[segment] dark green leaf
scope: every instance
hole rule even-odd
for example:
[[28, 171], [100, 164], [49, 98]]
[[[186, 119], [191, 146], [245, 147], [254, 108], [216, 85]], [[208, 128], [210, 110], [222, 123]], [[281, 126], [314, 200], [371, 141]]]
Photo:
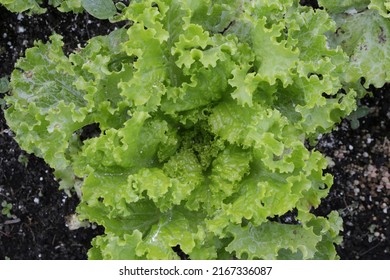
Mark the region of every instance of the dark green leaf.
[[93, 16], [99, 19], [107, 19], [115, 15], [116, 11], [116, 8], [112, 0], [83, 0], [81, 1], [82, 5], [87, 12]]
[[0, 93], [5, 93], [9, 91], [9, 81], [7, 76], [0, 78]]

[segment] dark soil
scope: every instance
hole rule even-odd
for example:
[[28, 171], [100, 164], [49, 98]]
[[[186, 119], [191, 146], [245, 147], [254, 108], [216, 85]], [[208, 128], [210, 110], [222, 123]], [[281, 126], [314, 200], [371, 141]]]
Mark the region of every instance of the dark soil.
[[[333, 160], [334, 164], [328, 171], [336, 177], [329, 196], [315, 212], [320, 215], [325, 215], [333, 210], [339, 211], [344, 219], [344, 242], [336, 248], [342, 259], [390, 259], [390, 200], [390, 133], [390, 87], [388, 83], [383, 89], [373, 90], [373, 97], [366, 97], [361, 103], [371, 107], [373, 112], [360, 120], [360, 128], [352, 130], [348, 120], [343, 121], [333, 133], [323, 136], [316, 148]], [[73, 214], [78, 201], [76, 196], [69, 197], [59, 190], [51, 170], [42, 159], [27, 154], [19, 148], [5, 122], [2, 108], [0, 114], [0, 205], [5, 201], [8, 205], [0, 209], [8, 208], [9, 212], [0, 214], [0, 259], [86, 259], [91, 239], [102, 232], [101, 228], [83, 228], [71, 231], [66, 224], [66, 218]], [[0, 77], [10, 74], [17, 58], [23, 55], [25, 49], [33, 45], [33, 41], [38, 39], [46, 41], [53, 32], [63, 35], [65, 43], [64, 50], [68, 52], [85, 43], [91, 37], [107, 33], [115, 28], [111, 23], [94, 19], [86, 14], [64, 14], [50, 8], [48, 13], [39, 16], [15, 15], [0, 7]], [[300, 1], [315, 6], [316, 1]]]

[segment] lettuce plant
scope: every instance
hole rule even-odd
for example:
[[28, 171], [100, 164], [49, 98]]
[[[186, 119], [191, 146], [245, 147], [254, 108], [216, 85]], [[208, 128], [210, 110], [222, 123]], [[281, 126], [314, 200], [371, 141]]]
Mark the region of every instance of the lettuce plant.
[[[75, 189], [80, 193], [81, 202], [77, 209], [79, 217], [104, 226], [105, 234], [94, 239], [89, 259], [177, 259], [176, 247], [193, 259], [337, 259], [334, 245], [341, 242], [342, 219], [333, 211], [326, 217], [315, 216], [312, 212], [327, 194], [332, 184], [332, 175], [323, 173], [328, 161], [306, 143], [315, 141], [320, 134], [331, 131], [334, 125], [356, 109], [356, 100], [366, 93], [359, 80], [364, 77], [366, 85], [382, 86], [388, 79], [389, 22], [385, 8], [379, 1], [355, 1], [364, 11], [353, 12], [354, 4], [337, 6], [337, 1], [324, 1], [322, 10], [301, 6], [296, 0], [228, 1], [145, 0], [133, 1], [117, 18], [128, 22], [127, 26], [108, 35], [92, 38], [86, 47], [67, 56], [63, 54], [61, 36], [53, 35], [47, 45], [39, 42], [18, 61], [11, 80], [12, 94], [6, 98], [9, 107], [6, 111], [7, 120], [21, 146], [29, 152], [42, 157], [53, 167], [63, 189]], [[84, 130], [95, 126], [96, 134], [85, 137]]]

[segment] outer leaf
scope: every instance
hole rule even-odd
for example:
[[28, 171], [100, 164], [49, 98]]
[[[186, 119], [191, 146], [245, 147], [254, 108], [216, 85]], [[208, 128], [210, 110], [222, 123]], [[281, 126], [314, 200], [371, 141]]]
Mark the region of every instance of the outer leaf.
[[4, 76], [6, 77], [1, 77], [0, 80], [0, 93], [4, 93], [8, 92], [10, 88], [9, 87], [9, 80], [8, 76]]
[[387, 42], [390, 37], [390, 20], [379, 15], [377, 11], [373, 10], [368, 10], [357, 14], [343, 14], [335, 16], [334, 18], [338, 27], [337, 31], [333, 34], [329, 35], [330, 41], [332, 45], [341, 45], [346, 53], [350, 56], [350, 60], [349, 67], [345, 75], [345, 79], [349, 82], [354, 82], [363, 77], [365, 78], [365, 88], [371, 84], [378, 88], [382, 87], [386, 82], [390, 81], [390, 44]]
[[373, 9], [378, 10], [380, 15], [386, 18], [390, 18], [390, 1], [388, 0], [371, 0], [371, 2], [368, 7], [371, 9]]
[[206, 30], [215, 33], [221, 33], [225, 31], [236, 19], [240, 11], [242, 3], [241, 1], [230, 0], [226, 1], [219, 0], [215, 1], [206, 0], [204, 1], [182, 1], [184, 5], [188, 5], [192, 13], [191, 20], [193, 22], [203, 26]]
[[113, 16], [116, 12], [116, 8], [112, 0], [81, 0], [81, 3], [84, 9], [90, 14], [95, 17], [99, 19], [107, 19]]
[[[7, 102], [13, 105], [10, 109], [6, 111], [6, 116], [9, 120], [9, 124], [14, 130], [19, 143], [28, 151], [44, 158], [56, 171], [58, 177], [69, 173], [69, 159], [67, 152], [70, 146], [73, 133], [89, 122], [85, 108], [86, 102], [83, 97], [85, 93], [75, 88], [72, 84], [75, 73], [70, 63], [62, 52], [61, 36], [55, 35], [51, 37], [52, 43], [45, 45], [38, 43], [35, 47], [28, 50], [25, 58], [18, 61], [17, 66], [23, 71], [15, 70], [11, 78], [12, 95], [6, 98]], [[72, 183], [63, 181], [63, 188], [69, 188]]]
[[257, 89], [258, 85], [262, 80], [260, 76], [253, 73], [247, 73], [250, 67], [249, 68], [249, 64], [247, 67], [243, 67], [237, 68], [232, 71], [233, 78], [228, 81], [230, 85], [236, 88], [234, 92], [232, 93], [232, 97], [237, 100], [238, 104], [243, 105], [247, 105], [251, 107], [253, 105], [252, 100], [254, 91]]
[[26, 10], [29, 14], [38, 13], [42, 13], [46, 12], [46, 9], [40, 7], [40, 5], [44, 1], [40, 0], [0, 0], [0, 4], [4, 5], [7, 9], [13, 12], [18, 13], [25, 12]]
[[316, 246], [321, 239], [321, 237], [316, 235], [311, 228], [305, 229], [298, 225], [279, 224], [277, 223], [267, 222], [256, 228], [250, 224], [244, 227], [238, 226], [229, 226], [228, 230], [234, 237], [233, 241], [227, 246], [226, 250], [230, 252], [235, 252], [240, 259], [244, 253], [247, 255], [249, 259], [259, 258], [260, 259], [276, 259], [278, 255], [279, 250], [284, 249], [289, 249], [292, 253], [296, 253], [299, 250], [302, 255], [302, 259], [308, 259], [313, 258], [317, 250]]
[[191, 212], [181, 211], [180, 208], [174, 208], [173, 211], [169, 211], [163, 216], [161, 218], [158, 224], [154, 226], [143, 241], [143, 242], [138, 245], [136, 251], [138, 255], [146, 254], [148, 259], [176, 259], [179, 257], [173, 252], [172, 248], [180, 243], [180, 248], [186, 253], [191, 253], [196, 243], [198, 228], [202, 223], [203, 217]]
[[88, 253], [88, 258], [92, 260], [97, 260], [101, 259], [110, 260], [126, 260], [131, 259], [135, 260], [141, 258], [135, 254], [135, 249], [137, 245], [141, 242], [142, 238], [142, 233], [136, 229], [131, 235], [125, 233], [122, 238], [116, 235], [110, 233], [103, 236], [99, 236], [92, 241], [93, 247]]
[[[159, 220], [162, 214], [154, 205], [151, 201], [145, 200], [131, 203], [126, 201], [127, 197], [132, 195], [127, 193], [132, 191], [127, 185], [122, 185], [116, 186], [112, 184], [109, 186], [99, 194], [92, 194], [92, 190], [87, 190], [93, 182], [97, 183], [96, 178], [89, 179], [85, 186], [83, 195], [86, 193], [84, 200], [77, 208], [78, 212], [81, 213], [80, 218], [90, 220], [91, 222], [95, 222], [105, 227], [106, 233], [112, 233], [119, 236], [137, 230], [144, 233], [149, 231]], [[109, 190], [116, 193], [115, 197], [111, 197], [108, 193]], [[98, 186], [97, 191], [101, 191], [102, 190], [101, 186]], [[102, 178], [102, 176], [98, 176], [97, 178]], [[116, 175], [108, 175], [112, 177]], [[104, 182], [108, 182], [107, 178]]]

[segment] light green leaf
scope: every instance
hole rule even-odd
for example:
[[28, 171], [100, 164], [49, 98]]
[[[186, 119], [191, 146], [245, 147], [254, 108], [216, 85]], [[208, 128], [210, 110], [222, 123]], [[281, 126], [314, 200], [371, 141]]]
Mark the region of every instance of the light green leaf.
[[[112, 232], [117, 235], [121, 235], [136, 230], [143, 232], [149, 231], [151, 227], [158, 222], [162, 214], [152, 201], [142, 200], [135, 202], [125, 200], [132, 200], [132, 189], [127, 185], [114, 185], [119, 178], [114, 180], [104, 189], [101, 185], [97, 185], [99, 179], [103, 179], [103, 182], [108, 182], [110, 177], [119, 177], [122, 175], [112, 174], [104, 175], [90, 176], [82, 188], [83, 194], [83, 201], [78, 205], [77, 209], [80, 219], [86, 219], [104, 226], [106, 233]], [[115, 193], [115, 196], [110, 196], [110, 191]]]
[[82, 12], [83, 10], [82, 3], [81, 5], [81, 0], [49, 0], [49, 4], [55, 7], [57, 7], [58, 10], [62, 12], [70, 12], [68, 11], [77, 12]]
[[71, 160], [68, 154], [69, 149], [73, 149], [72, 138], [74, 133], [92, 121], [86, 109], [87, 103], [84, 98], [85, 92], [77, 89], [72, 83], [77, 72], [62, 51], [63, 44], [59, 35], [53, 35], [49, 44], [44, 45], [38, 42], [36, 46], [26, 51], [26, 57], [19, 60], [16, 65], [22, 71], [14, 70], [11, 81], [12, 95], [5, 97], [6, 101], [11, 107], [5, 112], [9, 124], [14, 130], [16, 138], [26, 151], [45, 158], [46, 162], [52, 167], [56, 169], [55, 173], [60, 179], [63, 174], [68, 178], [61, 183], [63, 188], [68, 189], [72, 187], [74, 182], [69, 174]]
[[171, 211], [164, 214], [156, 225], [153, 226], [151, 230], [143, 240], [143, 242], [138, 244], [135, 252], [139, 255], [147, 254], [146, 255], [148, 259], [177, 259], [179, 258], [171, 248], [179, 245], [183, 252], [188, 254], [191, 253], [196, 244], [198, 237], [198, 228], [202, 226], [202, 222], [203, 218], [202, 215], [186, 211], [181, 211], [181, 209], [176, 207]]
[[[169, 88], [166, 95], [162, 100], [161, 109], [162, 111], [171, 115], [176, 115], [176, 113], [188, 111], [194, 109], [200, 109], [221, 99], [222, 95], [227, 88], [227, 79], [228, 71], [223, 67], [227, 64], [223, 64], [216, 68], [210, 68], [208, 69], [201, 66], [196, 67], [196, 74], [192, 74], [190, 82], [184, 81], [180, 87]], [[202, 95], [198, 93], [202, 91]]]
[[250, 165], [252, 157], [250, 150], [244, 150], [240, 148], [234, 146], [230, 146], [219, 154], [212, 164], [212, 168], [210, 178], [211, 183], [210, 188], [213, 193], [223, 192], [226, 197], [231, 196], [235, 190], [234, 188], [237, 183], [241, 181], [244, 176], [248, 173], [250, 169]]
[[227, 102], [221, 102], [213, 108], [213, 112], [209, 119], [210, 128], [212, 132], [231, 143], [241, 144], [245, 146], [263, 146], [264, 139], [268, 139], [268, 144], [273, 144], [268, 148], [279, 154], [282, 152], [282, 145], [276, 140], [283, 130], [283, 127], [287, 124], [287, 120], [283, 117], [281, 115], [279, 111], [275, 109], [265, 109], [261, 104], [254, 104], [252, 108], [243, 107], [232, 101]]
[[[266, 81], [272, 85], [278, 80], [280, 80], [284, 87], [292, 83], [291, 77], [291, 73], [295, 67], [298, 60], [299, 53], [298, 49], [293, 50], [292, 48], [287, 46], [285, 41], [278, 42], [277, 39], [281, 34], [282, 30], [284, 27], [282, 23], [274, 25], [270, 28], [266, 28], [266, 23], [264, 19], [260, 19], [255, 23], [252, 33], [251, 31], [253, 50], [256, 56], [255, 67], [256, 65], [259, 77]], [[269, 55], [270, 50], [272, 50], [272, 55]]]
[[157, 202], [159, 198], [163, 197], [168, 191], [168, 189], [173, 185], [169, 177], [165, 175], [161, 169], [153, 168], [147, 169], [141, 169], [138, 173], [129, 176], [128, 180], [131, 187], [142, 197], [142, 193], [145, 191], [148, 197], [155, 202]]
[[93, 248], [88, 251], [88, 259], [93, 260], [126, 260], [133, 259], [131, 260], [143, 259], [136, 255], [135, 249], [142, 240], [142, 233], [136, 229], [131, 235], [125, 234], [121, 237], [118, 236], [111, 233], [101, 236], [99, 236], [92, 240]]
[[236, 88], [234, 92], [232, 93], [232, 97], [237, 100], [237, 103], [242, 106], [247, 105], [251, 107], [253, 105], [252, 100], [254, 91], [257, 89], [258, 85], [261, 81], [260, 76], [253, 73], [247, 73], [250, 67], [249, 65], [246, 67], [239, 67], [235, 68], [232, 72], [233, 78], [228, 81], [230, 85]]
[[164, 172], [171, 178], [171, 187], [168, 194], [164, 196], [161, 201], [160, 208], [165, 209], [168, 207], [172, 207], [172, 204], [176, 205], [180, 204], [183, 200], [187, 200], [193, 190], [201, 184], [204, 179], [202, 172], [202, 168], [198, 160], [192, 151], [187, 150], [183, 149], [171, 157], [170, 159], [163, 167]]

